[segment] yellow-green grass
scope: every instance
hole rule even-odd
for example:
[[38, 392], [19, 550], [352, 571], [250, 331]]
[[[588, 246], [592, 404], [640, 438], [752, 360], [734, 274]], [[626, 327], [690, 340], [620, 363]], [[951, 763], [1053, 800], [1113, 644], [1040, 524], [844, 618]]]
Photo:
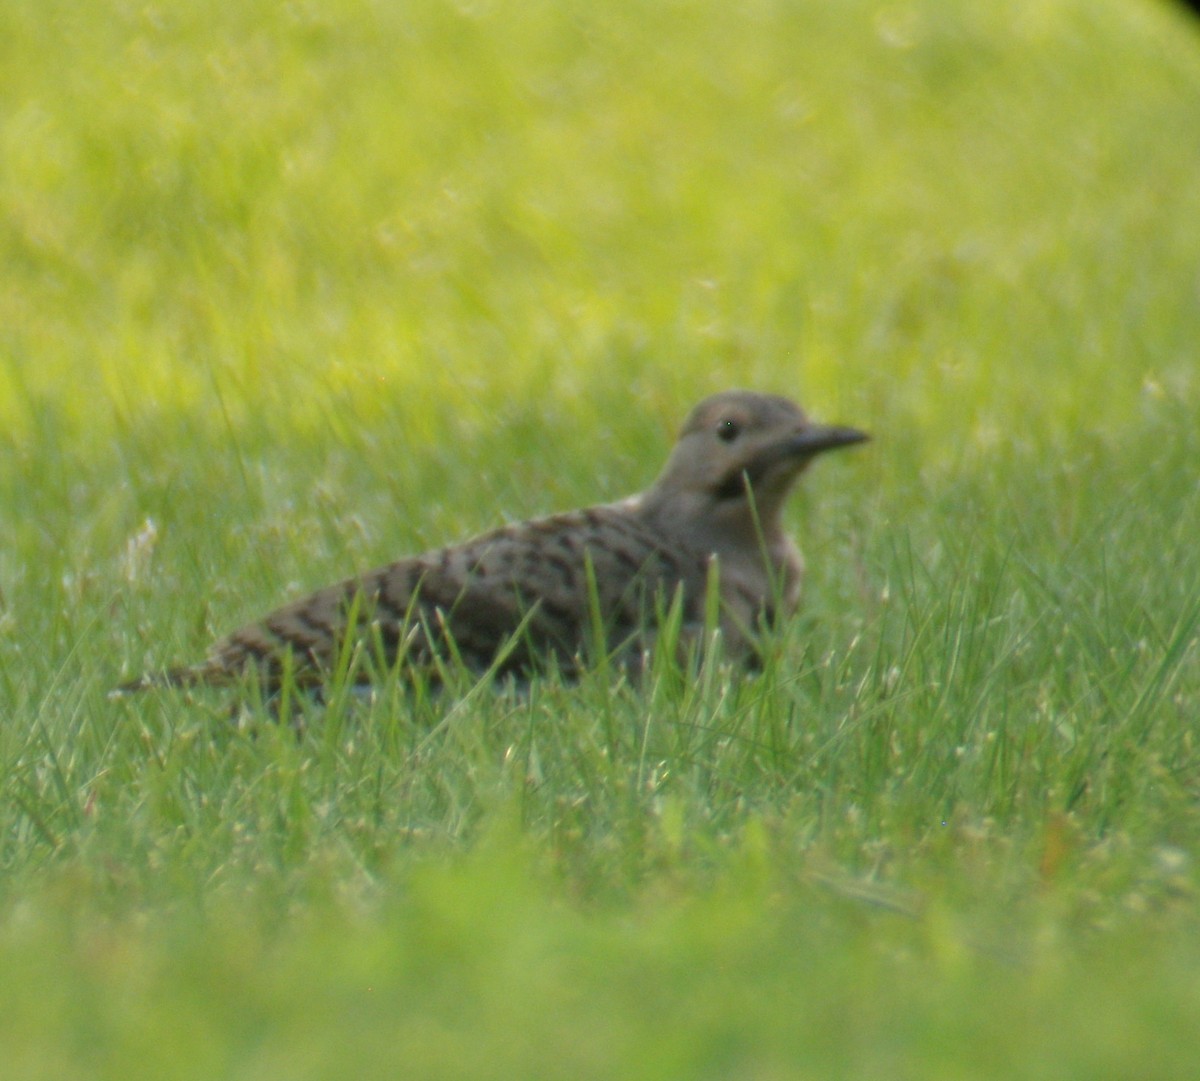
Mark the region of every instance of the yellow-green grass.
[[[0, 1077], [1192, 1077], [1200, 1028], [1200, 435], [1200, 28], [1167, 2], [611, 3], [74, 4], [10, 0], [0, 23]], [[374, 702], [311, 709], [307, 730], [232, 726], [221, 695], [105, 698], [113, 683], [144, 668], [200, 656], [211, 638], [309, 586], [503, 521], [624, 495], [649, 481], [693, 400], [732, 384], [794, 394], [818, 416], [870, 428], [874, 443], [818, 463], [792, 511], [811, 564], [805, 607], [755, 679], [713, 669], [691, 682], [665, 667], [634, 688], [608, 674], [432, 696], [391, 686]]]

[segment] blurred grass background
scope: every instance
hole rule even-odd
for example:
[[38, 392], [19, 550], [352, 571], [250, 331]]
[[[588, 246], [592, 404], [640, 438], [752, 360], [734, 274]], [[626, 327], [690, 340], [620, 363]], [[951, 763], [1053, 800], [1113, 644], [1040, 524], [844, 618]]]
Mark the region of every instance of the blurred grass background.
[[[1197, 992], [1200, 441], [1200, 28], [1165, 1], [613, 3], [67, 3], [9, 0], [0, 10], [0, 945], [0, 1031], [10, 1076], [390, 1076], [402, 1061], [414, 1076], [1191, 1076]], [[649, 482], [690, 404], [730, 384], [789, 393], [821, 417], [871, 429], [871, 448], [814, 469], [793, 516], [812, 565], [806, 608], [781, 656], [758, 681], [536, 687], [527, 699], [473, 694], [460, 705], [392, 696], [306, 734], [232, 732], [219, 705], [161, 697], [109, 704], [103, 694], [121, 676], [200, 653], [216, 635], [306, 587], [510, 519], [618, 497]]]

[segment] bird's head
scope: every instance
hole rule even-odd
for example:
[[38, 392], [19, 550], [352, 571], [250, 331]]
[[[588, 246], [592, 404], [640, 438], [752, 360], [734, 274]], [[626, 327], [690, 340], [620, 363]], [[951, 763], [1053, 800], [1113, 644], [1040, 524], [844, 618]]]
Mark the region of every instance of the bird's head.
[[757, 521], [757, 527], [771, 532], [777, 527], [781, 508], [794, 482], [818, 453], [861, 442], [869, 437], [859, 429], [813, 423], [795, 403], [781, 396], [734, 390], [718, 394], [701, 401], [689, 415], [665, 467], [647, 496], [647, 502], [665, 508], [671, 504], [678, 512], [714, 523], [724, 521], [735, 527]]

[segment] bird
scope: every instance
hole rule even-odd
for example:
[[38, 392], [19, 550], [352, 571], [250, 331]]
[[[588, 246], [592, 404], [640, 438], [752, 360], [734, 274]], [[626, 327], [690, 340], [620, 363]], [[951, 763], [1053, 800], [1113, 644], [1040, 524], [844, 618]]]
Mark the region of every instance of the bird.
[[378, 663], [356, 665], [355, 682], [368, 683], [389, 667], [413, 666], [437, 677], [439, 663], [460, 663], [473, 672], [526, 677], [548, 664], [573, 674], [602, 655], [636, 662], [649, 654], [668, 619], [675, 619], [674, 647], [696, 643], [706, 629], [720, 633], [724, 657], [752, 661], [763, 630], [797, 610], [805, 561], [783, 524], [783, 507], [796, 482], [817, 455], [869, 439], [857, 428], [816, 423], [786, 396], [731, 389], [706, 398], [692, 409], [658, 478], [644, 492], [616, 502], [501, 526], [467, 541], [411, 556], [344, 580], [286, 605], [216, 641], [203, 661], [150, 673], [120, 685], [115, 693], [256, 681], [264, 692], [277, 693], [287, 679], [302, 689], [327, 683], [350, 649]]

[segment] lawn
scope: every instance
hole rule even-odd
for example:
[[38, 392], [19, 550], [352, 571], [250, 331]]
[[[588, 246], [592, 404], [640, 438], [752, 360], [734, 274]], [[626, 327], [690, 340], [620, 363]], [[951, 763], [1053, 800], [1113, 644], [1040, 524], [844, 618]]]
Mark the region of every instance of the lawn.
[[[7, 0], [0, 26], [0, 1079], [67, 1078], [1194, 1078], [1200, 1047], [1200, 24], [1167, 0], [711, 2], [240, 3]], [[788, 514], [810, 564], [803, 608], [754, 676], [711, 665], [690, 677], [664, 662], [636, 685], [610, 671], [536, 680], [525, 692], [462, 681], [442, 695], [388, 683], [374, 700], [311, 708], [300, 736], [212, 691], [108, 699], [122, 678], [201, 655], [214, 637], [317, 585], [500, 523], [627, 495], [652, 481], [689, 406], [729, 385], [789, 394], [820, 418], [868, 428], [872, 443], [817, 463]]]

